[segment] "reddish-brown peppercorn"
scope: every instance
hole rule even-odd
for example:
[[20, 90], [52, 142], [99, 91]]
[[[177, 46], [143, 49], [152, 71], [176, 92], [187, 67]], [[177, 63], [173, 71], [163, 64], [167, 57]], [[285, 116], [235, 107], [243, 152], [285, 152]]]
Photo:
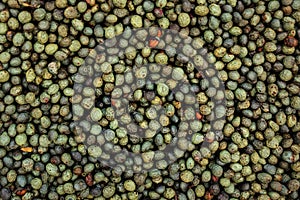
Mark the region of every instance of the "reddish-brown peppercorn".
[[298, 40], [292, 36], [288, 36], [285, 40], [284, 42], [286, 46], [291, 47], [297, 47], [298, 45]]
[[86, 183], [88, 186], [92, 186], [93, 184], [93, 178], [91, 173], [89, 173], [85, 178]]

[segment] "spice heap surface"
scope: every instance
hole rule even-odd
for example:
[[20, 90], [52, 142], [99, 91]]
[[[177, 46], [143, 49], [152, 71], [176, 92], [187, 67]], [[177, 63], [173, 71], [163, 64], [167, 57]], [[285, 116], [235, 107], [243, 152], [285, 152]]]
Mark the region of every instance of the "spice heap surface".
[[53, 1], [33, 0], [2, 0], [0, 4], [0, 199], [7, 200], [108, 199], [117, 200], [121, 199], [232, 200], [272, 200], [299, 199], [300, 175], [300, 76], [299, 72], [300, 60], [300, 0], [122, 0], [57, 0]]

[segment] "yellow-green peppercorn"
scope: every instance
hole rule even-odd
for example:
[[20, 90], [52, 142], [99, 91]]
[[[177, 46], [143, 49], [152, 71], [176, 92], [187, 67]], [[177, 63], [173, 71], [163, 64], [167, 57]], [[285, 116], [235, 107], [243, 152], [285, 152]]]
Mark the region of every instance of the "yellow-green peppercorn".
[[131, 23], [134, 28], [141, 28], [143, 25], [143, 21], [141, 17], [137, 15], [135, 15], [131, 17]]
[[125, 8], [125, 7], [127, 3], [127, 1], [125, 0], [113, 0], [113, 2], [112, 2], [116, 7], [121, 8]]
[[71, 6], [69, 7], [67, 7], [64, 11], [64, 16], [67, 18], [72, 19], [77, 17], [78, 13], [76, 8]]
[[103, 189], [103, 195], [105, 198], [109, 198], [113, 196], [115, 192], [115, 187], [113, 186], [105, 186]]
[[42, 183], [41, 179], [37, 178], [33, 178], [35, 179], [32, 179], [30, 183], [31, 183], [31, 187], [36, 190], [38, 190], [42, 187]]
[[179, 26], [183, 27], [187, 27], [190, 23], [191, 20], [190, 17], [187, 13], [180, 13], [178, 16], [178, 20]]
[[195, 11], [196, 15], [202, 16], [206, 16], [209, 12], [209, 11], [208, 7], [207, 7], [203, 5], [198, 5], [200, 6], [196, 6]]
[[194, 178], [193, 173], [190, 171], [187, 170], [183, 171], [180, 175], [180, 177], [182, 181], [188, 183], [188, 182], [192, 182]]
[[131, 180], [126, 180], [124, 183], [124, 188], [128, 191], [135, 191], [136, 190], [136, 186], [134, 182]]
[[18, 14], [18, 18], [19, 22], [22, 22], [20, 23], [25, 24], [31, 21], [32, 17], [30, 13], [27, 11], [22, 11]]

